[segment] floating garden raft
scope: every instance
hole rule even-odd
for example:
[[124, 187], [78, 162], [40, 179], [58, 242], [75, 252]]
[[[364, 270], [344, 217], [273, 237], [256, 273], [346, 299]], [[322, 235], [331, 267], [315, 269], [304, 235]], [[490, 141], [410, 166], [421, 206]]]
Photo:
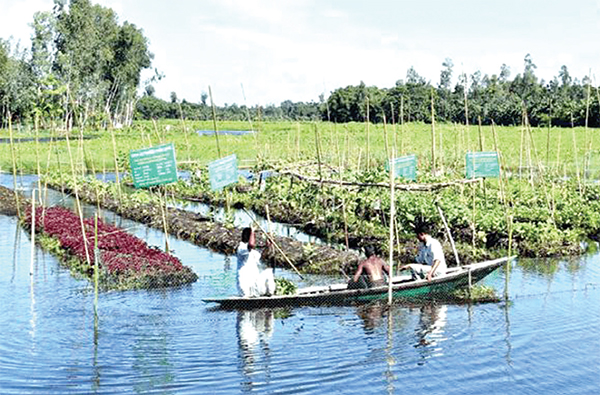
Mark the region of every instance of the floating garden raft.
[[[197, 281], [198, 277], [189, 267], [184, 266], [177, 257], [150, 246], [145, 242], [121, 229], [98, 220], [97, 225], [92, 217], [82, 221], [74, 212], [62, 207], [51, 207], [35, 210], [35, 224], [36, 234], [41, 234], [42, 244], [62, 259], [72, 271], [91, 277], [97, 260], [99, 271], [99, 286], [105, 289], [144, 289], [183, 285]], [[32, 229], [32, 210], [27, 210], [24, 217], [25, 228]], [[85, 228], [85, 237], [81, 229]]]

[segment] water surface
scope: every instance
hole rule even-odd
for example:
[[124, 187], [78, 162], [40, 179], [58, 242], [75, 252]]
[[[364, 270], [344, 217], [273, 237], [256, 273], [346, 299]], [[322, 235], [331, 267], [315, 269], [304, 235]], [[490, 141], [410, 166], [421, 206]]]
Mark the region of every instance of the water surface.
[[[395, 304], [390, 308], [381, 304], [341, 307], [309, 307], [241, 312], [215, 310], [200, 299], [235, 293], [235, 264], [230, 258], [171, 237], [170, 244], [179, 258], [200, 276], [197, 283], [176, 289], [100, 293], [95, 316], [93, 290], [88, 281], [74, 278], [55, 258], [35, 248], [33, 265], [30, 239], [12, 217], [0, 216], [0, 394], [210, 394], [264, 393], [315, 394], [330, 393], [353, 394], [410, 393], [452, 394], [595, 394], [600, 387], [600, 254], [573, 260], [519, 260], [513, 264], [508, 283], [509, 303], [464, 306], [440, 303], [424, 305]], [[153, 245], [164, 245], [163, 233], [104, 212], [106, 220], [120, 225]], [[506, 270], [497, 270], [485, 280], [502, 294], [506, 281]], [[53, 194], [52, 204], [72, 205], [72, 201]], [[293, 273], [279, 271], [275, 273], [296, 280]], [[1, 184], [12, 187], [12, 179], [0, 178]], [[23, 190], [27, 193], [31, 179], [24, 179]], [[87, 207], [86, 214], [91, 215], [94, 207]]]

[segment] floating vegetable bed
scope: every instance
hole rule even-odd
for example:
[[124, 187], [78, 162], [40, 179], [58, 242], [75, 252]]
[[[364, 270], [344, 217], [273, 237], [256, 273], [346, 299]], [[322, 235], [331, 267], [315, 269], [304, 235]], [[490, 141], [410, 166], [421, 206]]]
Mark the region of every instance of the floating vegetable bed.
[[[98, 261], [100, 286], [105, 289], [133, 289], [175, 286], [196, 282], [198, 276], [188, 267], [184, 266], [178, 258], [149, 245], [145, 242], [121, 229], [98, 220], [97, 227], [93, 218], [84, 219], [85, 239], [83, 236], [81, 219], [73, 212], [61, 206], [35, 210], [35, 224], [36, 232], [41, 234], [40, 241], [45, 248], [58, 255], [73, 270], [89, 277], [93, 275], [96, 258]], [[28, 210], [24, 218], [25, 226], [30, 229], [32, 220], [31, 210]], [[97, 234], [97, 247], [95, 248]]]

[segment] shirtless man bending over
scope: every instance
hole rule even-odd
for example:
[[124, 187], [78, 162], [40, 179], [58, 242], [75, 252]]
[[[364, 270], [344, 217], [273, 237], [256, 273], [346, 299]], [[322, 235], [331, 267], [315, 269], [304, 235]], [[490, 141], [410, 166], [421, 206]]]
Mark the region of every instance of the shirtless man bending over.
[[[365, 253], [368, 258], [360, 263], [353, 278], [348, 284], [349, 288], [364, 288], [382, 286], [386, 284], [383, 274], [384, 270], [389, 275], [390, 273], [389, 266], [380, 258], [376, 256], [372, 246], [365, 247]], [[366, 275], [362, 275], [364, 270]]]

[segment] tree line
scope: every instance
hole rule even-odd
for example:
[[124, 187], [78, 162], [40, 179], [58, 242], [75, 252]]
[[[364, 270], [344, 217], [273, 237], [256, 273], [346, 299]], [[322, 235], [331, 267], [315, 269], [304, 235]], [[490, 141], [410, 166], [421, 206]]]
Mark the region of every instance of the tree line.
[[548, 82], [538, 79], [535, 73], [536, 66], [528, 53], [524, 59], [524, 70], [512, 79], [510, 70], [504, 63], [497, 74], [483, 75], [478, 71], [470, 75], [463, 74], [458, 76], [458, 82], [452, 88], [453, 62], [447, 58], [443, 63], [439, 82], [434, 86], [410, 67], [404, 80], [398, 80], [393, 88], [381, 89], [373, 86], [367, 87], [364, 83], [335, 90], [327, 100], [327, 114], [321, 109], [323, 116], [336, 122], [362, 121], [368, 119], [372, 122], [414, 121], [430, 123], [433, 116], [436, 121], [456, 123], [483, 124], [517, 125], [523, 123], [525, 118], [530, 125], [579, 126], [600, 126], [600, 90], [591, 86], [591, 78], [585, 77], [580, 81], [570, 75], [567, 66], [562, 66], [557, 76]]
[[119, 23], [117, 15], [112, 9], [93, 4], [88, 0], [55, 0], [52, 11], [35, 12], [32, 23], [31, 48], [27, 49], [14, 45], [11, 41], [0, 39], [0, 107], [2, 111], [2, 120], [25, 121], [39, 120], [43, 122], [63, 123], [66, 128], [75, 124], [128, 122], [133, 116], [142, 69], [150, 67], [153, 56], [149, 51], [149, 43], [142, 30], [130, 22]]
[[[536, 67], [529, 54], [524, 57], [524, 70], [512, 79], [509, 67], [502, 65], [498, 74], [484, 75], [479, 71], [470, 75], [462, 74], [458, 76], [458, 82], [452, 87], [453, 65], [451, 58], [443, 62], [439, 81], [435, 86], [417, 73], [412, 67], [408, 70], [405, 79], [398, 80], [393, 88], [380, 88], [361, 84], [335, 89], [326, 100], [322, 94], [317, 102], [300, 102], [284, 101], [278, 106], [254, 107], [227, 105], [214, 108], [219, 120], [243, 120], [260, 118], [278, 120], [320, 120], [340, 123], [369, 121], [374, 123], [391, 122], [421, 122], [430, 123], [433, 117], [438, 122], [481, 124], [517, 125], [523, 123], [526, 116], [528, 123], [534, 126], [547, 125], [571, 127], [587, 125], [593, 127], [600, 127], [600, 92], [598, 88], [592, 87], [590, 77], [580, 80], [571, 76], [566, 65], [562, 66], [556, 77], [547, 82], [538, 78], [535, 74]], [[200, 103], [179, 101], [175, 92], [171, 92], [171, 101], [166, 101], [155, 97], [151, 84], [137, 104], [136, 115], [139, 119], [162, 118], [180, 118], [206, 120], [212, 119], [212, 107], [206, 102], [207, 94], [203, 93]]]

